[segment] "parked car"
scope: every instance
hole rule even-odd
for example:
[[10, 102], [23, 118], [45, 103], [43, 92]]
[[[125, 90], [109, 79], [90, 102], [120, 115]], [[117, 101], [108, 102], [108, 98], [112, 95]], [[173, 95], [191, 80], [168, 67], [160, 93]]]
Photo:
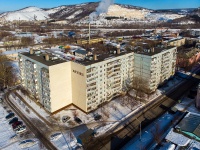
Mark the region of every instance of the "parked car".
[[35, 144], [37, 143], [37, 142], [31, 139], [29, 140], [25, 140], [19, 143], [19, 145], [22, 149], [25, 148], [31, 147]]
[[12, 113], [10, 113], [4, 118], [9, 119], [10, 119], [14, 117], [15, 115], [15, 114], [11, 112]]
[[24, 126], [20, 127], [20, 128], [16, 130], [16, 134], [22, 133], [22, 132], [26, 131], [26, 126]]
[[12, 124], [18, 121], [18, 118], [17, 117], [13, 117], [15, 118], [11, 118], [13, 119], [9, 121], [9, 124]]
[[19, 125], [12, 129], [15, 131], [24, 126], [22, 123], [21, 125]]
[[7, 113], [12, 113], [12, 111], [11, 110], [7, 110]]
[[63, 124], [64, 123], [68, 121], [70, 118], [69, 116], [63, 116], [62, 119]]
[[74, 117], [74, 121], [78, 123], [78, 124], [82, 123], [81, 119], [77, 117]]
[[101, 119], [103, 117], [101, 115], [97, 114], [94, 115], [94, 120], [96, 121]]
[[63, 135], [59, 132], [57, 133], [55, 133], [50, 136], [50, 140], [57, 140]]
[[18, 126], [23, 124], [23, 122], [22, 121], [18, 121], [12, 124], [13, 129], [14, 129]]

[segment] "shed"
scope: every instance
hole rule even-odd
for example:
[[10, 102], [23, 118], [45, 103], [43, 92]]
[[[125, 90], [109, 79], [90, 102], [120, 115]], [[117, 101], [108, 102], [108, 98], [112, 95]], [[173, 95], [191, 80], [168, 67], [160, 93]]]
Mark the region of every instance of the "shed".
[[77, 137], [77, 142], [81, 144], [82, 145], [86, 144], [87, 143], [93, 138], [94, 134], [94, 130], [90, 129], [88, 130]]
[[193, 113], [189, 113], [189, 114], [185, 116], [186, 117], [181, 120], [181, 121], [175, 128], [184, 134], [185, 134], [200, 141], [200, 115]]

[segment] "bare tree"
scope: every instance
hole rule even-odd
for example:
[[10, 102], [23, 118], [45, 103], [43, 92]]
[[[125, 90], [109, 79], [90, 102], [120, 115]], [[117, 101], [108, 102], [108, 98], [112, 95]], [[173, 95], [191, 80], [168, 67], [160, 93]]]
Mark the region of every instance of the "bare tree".
[[78, 112], [79, 111], [75, 110], [71, 113], [73, 113], [74, 118], [78, 117]]
[[0, 53], [0, 83], [4, 85], [3, 86], [4, 88], [10, 86], [14, 85], [16, 81], [15, 71], [14, 67], [13, 67], [6, 62], [10, 60], [4, 55], [1, 55]]
[[148, 90], [148, 85], [147, 80], [146, 82], [143, 78], [139, 77], [133, 77], [133, 79], [132, 86], [135, 91], [135, 99], [141, 103], [142, 98], [146, 97], [145, 96], [145, 92], [147, 88]]

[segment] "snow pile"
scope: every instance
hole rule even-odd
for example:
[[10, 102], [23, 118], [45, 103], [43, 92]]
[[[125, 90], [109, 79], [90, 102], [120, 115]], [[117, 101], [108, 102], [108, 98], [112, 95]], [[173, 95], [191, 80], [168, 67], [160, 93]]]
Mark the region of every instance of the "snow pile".
[[29, 7], [21, 10], [5, 13], [4, 13], [0, 15], [0, 20], [3, 16], [4, 18], [4, 19], [8, 21], [21, 20], [29, 21], [40, 20], [45, 20], [49, 18], [48, 14], [49, 13], [39, 8], [35, 7]]
[[48, 14], [52, 14], [58, 12], [58, 11], [63, 9], [67, 7], [68, 6], [59, 6], [61, 7], [57, 7], [49, 9], [46, 11]]
[[77, 145], [77, 141], [73, 134], [70, 132], [66, 132], [68, 133], [59, 133], [58, 136], [57, 136], [53, 139], [50, 141], [60, 150], [67, 150], [76, 149]]
[[189, 144], [191, 140], [183, 135], [178, 133], [174, 132], [172, 128], [165, 138], [166, 140], [171, 142], [177, 145], [182, 146], [187, 146], [188, 144], [188, 142]]
[[73, 19], [74, 18], [79, 14], [83, 12], [83, 10], [79, 10], [77, 11], [65, 19]]
[[146, 15], [150, 12], [150, 10], [142, 9], [143, 10], [135, 9], [130, 9], [122, 7], [118, 5], [111, 5], [108, 10], [107, 15], [110, 16], [122, 17], [132, 19], [144, 19]]
[[146, 15], [146, 18], [151, 21], [165, 21], [172, 20], [186, 16], [184, 15], [174, 14], [160, 13], [150, 13]]

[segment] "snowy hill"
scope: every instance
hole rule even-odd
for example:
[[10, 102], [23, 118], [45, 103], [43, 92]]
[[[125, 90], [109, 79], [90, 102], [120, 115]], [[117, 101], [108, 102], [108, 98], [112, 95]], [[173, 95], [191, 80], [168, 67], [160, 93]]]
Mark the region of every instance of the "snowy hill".
[[[22, 20], [26, 21], [43, 20], [51, 19], [58, 20], [67, 20], [65, 21], [74, 23], [75, 22], [87, 20], [91, 13], [95, 12], [95, 11], [99, 4], [98, 2], [88, 2], [90, 3], [85, 3], [74, 5], [65, 5], [48, 9], [43, 8], [45, 9], [34, 7], [29, 7], [15, 11], [9, 12], [4, 13], [0, 14], [0, 21], [2, 20], [7, 21]], [[159, 10], [158, 11], [130, 5], [116, 4], [114, 4], [109, 6], [108, 11], [107, 13], [101, 14], [99, 15], [100, 19], [107, 17], [112, 17], [125, 18], [129, 20], [137, 20], [156, 21], [160, 21], [158, 20], [166, 21], [175, 19], [183, 17], [185, 14], [178, 13], [170, 10], [165, 11]]]
[[0, 18], [4, 18], [3, 19], [8, 21], [21, 20], [29, 21], [38, 20], [44, 20], [48, 18], [49, 18], [49, 16], [47, 12], [42, 9], [35, 7], [29, 7], [15, 11], [11, 12], [7, 12], [0, 15]]
[[116, 5], [111, 5], [108, 10], [107, 16], [123, 17], [125, 18], [132, 19], [144, 19], [147, 14], [151, 12], [150, 10], [142, 8], [134, 8], [128, 7], [128, 8], [124, 6], [120, 5], [118, 5], [114, 4]]

